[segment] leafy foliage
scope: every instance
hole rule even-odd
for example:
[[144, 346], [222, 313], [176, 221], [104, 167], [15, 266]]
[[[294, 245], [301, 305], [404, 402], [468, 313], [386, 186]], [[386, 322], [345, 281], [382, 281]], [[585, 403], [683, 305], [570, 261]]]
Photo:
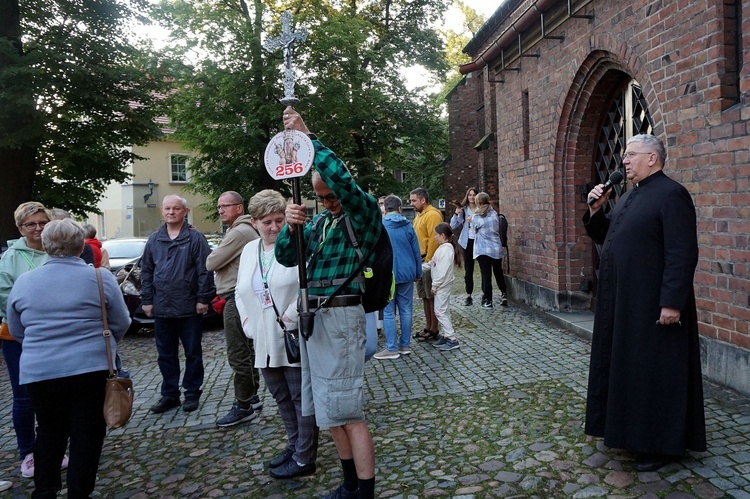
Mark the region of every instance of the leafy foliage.
[[[21, 201], [36, 199], [50, 206], [59, 206], [78, 214], [94, 211], [101, 194], [110, 182], [128, 180], [127, 166], [134, 158], [128, 147], [143, 144], [159, 137], [160, 131], [154, 120], [160, 110], [153, 94], [163, 88], [162, 78], [148, 70], [148, 59], [128, 42], [127, 20], [134, 18], [145, 5], [144, 0], [91, 0], [84, 2], [68, 0], [30, 0], [21, 3], [17, 25], [0, 35], [0, 153], [14, 159], [12, 167], [20, 172], [31, 173], [33, 184], [4, 183], [1, 192]], [[32, 152], [23, 160], [18, 160], [13, 152], [25, 149]]]
[[[190, 163], [195, 190], [214, 198], [223, 190], [234, 189], [248, 196], [265, 187], [287, 188], [272, 181], [261, 163], [267, 142], [280, 130], [282, 107], [277, 101], [283, 94], [282, 51], [270, 53], [261, 48], [261, 40], [279, 34], [281, 11], [290, 10], [298, 28], [305, 27], [311, 33], [305, 43], [296, 49], [297, 96], [301, 102], [297, 107], [309, 127], [347, 163], [362, 187], [375, 193], [405, 193], [428, 180], [436, 193], [442, 191], [442, 162], [447, 153], [446, 127], [435, 104], [407, 91], [400, 70], [405, 62], [418, 63], [441, 74], [446, 70], [439, 33], [426, 27], [441, 16], [447, 0], [292, 1], [279, 3], [256, 0], [250, 5], [242, 0], [164, 0], [155, 16], [171, 30], [170, 57], [193, 61], [180, 73], [169, 101], [171, 119], [179, 137], [198, 157]], [[393, 177], [396, 171], [404, 172], [406, 182], [401, 184]]]
[[459, 66], [471, 61], [470, 57], [462, 51], [487, 20], [481, 14], [460, 0], [453, 0], [453, 3], [463, 16], [463, 20], [460, 31], [456, 31], [452, 29], [446, 30], [443, 34], [446, 40], [446, 59], [450, 68], [444, 81], [443, 88], [440, 94], [442, 100], [460, 81], [463, 77], [458, 70]]

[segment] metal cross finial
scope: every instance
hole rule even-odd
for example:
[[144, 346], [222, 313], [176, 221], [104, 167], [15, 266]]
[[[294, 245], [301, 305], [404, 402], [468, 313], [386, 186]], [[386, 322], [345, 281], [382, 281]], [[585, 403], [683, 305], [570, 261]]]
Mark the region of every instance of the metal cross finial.
[[308, 31], [304, 29], [297, 31], [292, 31], [292, 16], [287, 10], [281, 15], [282, 29], [282, 33], [280, 37], [267, 40], [263, 46], [267, 51], [272, 51], [283, 46], [285, 71], [284, 80], [284, 88], [285, 96], [279, 101], [286, 106], [295, 106], [299, 101], [294, 95], [294, 86], [295, 80], [292, 66], [293, 48], [296, 42], [304, 42], [308, 35]]

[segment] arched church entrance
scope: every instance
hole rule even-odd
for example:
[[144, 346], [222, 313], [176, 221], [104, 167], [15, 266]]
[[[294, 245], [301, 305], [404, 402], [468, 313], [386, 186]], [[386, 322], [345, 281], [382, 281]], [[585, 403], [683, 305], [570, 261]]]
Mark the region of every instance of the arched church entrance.
[[[605, 51], [591, 52], [582, 64], [561, 104], [564, 111], [560, 118], [556, 148], [556, 163], [561, 169], [565, 179], [555, 194], [563, 209], [556, 215], [562, 218], [564, 255], [560, 255], [562, 285], [569, 304], [560, 304], [575, 309], [587, 308], [594, 310], [598, 263], [600, 250], [588, 237], [580, 219], [586, 207], [586, 195], [594, 185], [605, 182], [611, 173], [622, 168], [622, 157], [628, 139], [639, 133], [653, 133], [654, 124], [640, 85], [628, 72], [617, 57]], [[617, 198], [628, 186], [617, 187], [606, 210], [611, 210]]]

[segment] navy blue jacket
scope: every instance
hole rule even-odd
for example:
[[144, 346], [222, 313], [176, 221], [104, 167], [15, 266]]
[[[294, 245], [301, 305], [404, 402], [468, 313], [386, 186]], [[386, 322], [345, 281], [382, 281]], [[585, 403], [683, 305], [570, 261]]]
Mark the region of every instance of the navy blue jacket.
[[170, 239], [165, 224], [148, 238], [141, 261], [141, 297], [143, 305], [154, 305], [154, 316], [166, 318], [183, 317], [196, 315], [196, 303], [208, 304], [215, 295], [215, 288], [212, 272], [207, 271], [205, 263], [210, 252], [210, 248], [203, 234], [185, 222], [179, 234], [174, 240]]

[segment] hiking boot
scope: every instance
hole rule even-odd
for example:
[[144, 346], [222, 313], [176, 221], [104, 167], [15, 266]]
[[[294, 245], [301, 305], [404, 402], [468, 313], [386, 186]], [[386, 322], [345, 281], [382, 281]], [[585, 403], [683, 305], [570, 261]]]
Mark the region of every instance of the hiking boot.
[[392, 351], [385, 349], [377, 353], [372, 357], [379, 360], [388, 360], [397, 359], [400, 357], [400, 353], [397, 351]]
[[471, 296], [468, 296], [465, 300], [464, 306], [469, 306], [473, 305], [473, 300]]
[[506, 307], [508, 306], [508, 302], [507, 297], [505, 293], [501, 293], [500, 299], [501, 301], [501, 306], [505, 306]]
[[170, 409], [175, 408], [180, 406], [180, 402], [179, 398], [165, 397], [161, 397], [157, 403], [150, 407], [150, 411], [157, 414], [165, 412]]
[[440, 348], [440, 350], [444, 352], [460, 348], [459, 342], [457, 339], [453, 340], [448, 339]]
[[247, 409], [240, 408], [236, 400], [228, 413], [228, 414], [216, 421], [216, 426], [223, 428], [234, 426], [241, 423], [248, 422], [256, 418], [257, 416], [252, 406]]
[[401, 355], [409, 355], [413, 352], [412, 351], [409, 347], [402, 346], [400, 346], [399, 345], [398, 350]]

